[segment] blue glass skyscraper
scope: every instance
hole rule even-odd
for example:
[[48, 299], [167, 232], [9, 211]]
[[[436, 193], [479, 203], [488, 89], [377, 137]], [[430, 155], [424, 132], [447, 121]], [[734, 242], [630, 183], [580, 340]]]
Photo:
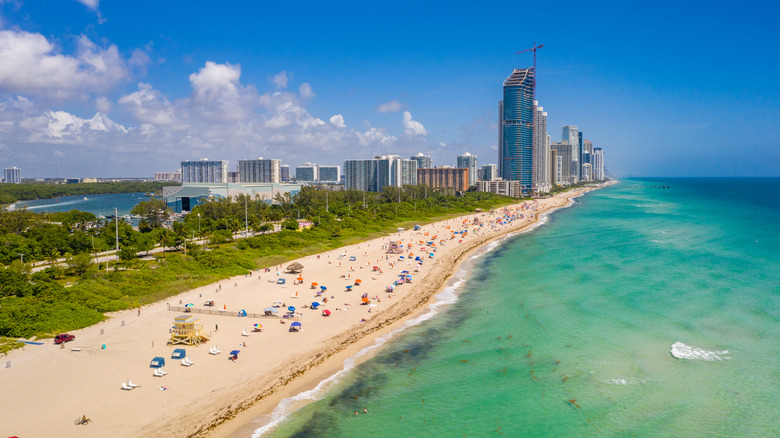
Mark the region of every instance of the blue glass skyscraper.
[[514, 69], [512, 74], [505, 80], [503, 88], [503, 100], [499, 104], [499, 173], [504, 180], [519, 181], [524, 194], [530, 193], [533, 188], [533, 144], [535, 71], [531, 67], [523, 69]]

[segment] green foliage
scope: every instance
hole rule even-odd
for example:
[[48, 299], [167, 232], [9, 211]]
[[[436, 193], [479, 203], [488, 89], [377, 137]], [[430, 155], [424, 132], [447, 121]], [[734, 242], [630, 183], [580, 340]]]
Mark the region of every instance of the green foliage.
[[290, 230], [294, 231], [298, 229], [299, 227], [297, 220], [293, 219], [286, 219], [282, 224], [282, 228], [286, 230]]
[[172, 212], [163, 199], [153, 198], [148, 201], [141, 201], [132, 209], [131, 214], [138, 215], [142, 217], [145, 225], [149, 230], [160, 227], [170, 218]]
[[0, 185], [0, 197], [6, 201], [10, 199], [16, 200], [48, 199], [63, 196], [98, 194], [117, 193], [154, 192], [159, 191], [163, 186], [181, 185], [173, 182], [112, 182], [65, 184], [58, 184], [43, 182], [37, 183], [7, 184]]

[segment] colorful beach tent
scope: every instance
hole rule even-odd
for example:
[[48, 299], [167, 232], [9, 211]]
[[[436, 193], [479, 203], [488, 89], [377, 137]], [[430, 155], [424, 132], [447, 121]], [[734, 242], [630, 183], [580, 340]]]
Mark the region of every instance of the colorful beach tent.
[[246, 317], [247, 315], [247, 313], [243, 308], [238, 314], [239, 317]]

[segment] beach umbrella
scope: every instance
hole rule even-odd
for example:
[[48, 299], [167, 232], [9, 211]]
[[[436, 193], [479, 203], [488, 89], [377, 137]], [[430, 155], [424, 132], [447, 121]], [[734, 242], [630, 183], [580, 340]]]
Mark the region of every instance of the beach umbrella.
[[185, 307], [190, 308], [188, 307], [192, 307], [195, 305], [192, 303], [189, 303], [185, 304]]
[[369, 293], [364, 293], [361, 298], [367, 298], [368, 294]]
[[362, 280], [361, 279], [357, 279], [356, 278], [355, 283], [358, 284], [362, 283]]
[[253, 327], [258, 328], [262, 328], [262, 325], [258, 323], [254, 324], [253, 323]]
[[368, 303], [371, 301], [367, 298], [365, 297], [361, 299], [364, 303]]
[[319, 286], [318, 285], [318, 283], [317, 282], [314, 282], [310, 285], [313, 287]]
[[323, 310], [323, 315], [328, 316], [332, 315], [330, 311], [326, 309], [327, 310]]
[[291, 327], [301, 327], [301, 323], [299, 322], [293, 322], [291, 325]]
[[231, 356], [237, 356], [240, 352], [240, 350], [232, 350], [230, 353]]
[[273, 307], [271, 307], [264, 309], [264, 312], [267, 312], [278, 313], [279, 310], [277, 308]]
[[316, 309], [320, 304], [319, 302], [312, 302], [311, 307], [312, 309]]
[[409, 272], [408, 270], [405, 270], [401, 271], [401, 274], [408, 274]]
[[298, 282], [299, 281], [303, 281], [303, 280], [302, 276], [298, 276], [300, 277], [297, 277]]
[[302, 270], [303, 269], [303, 265], [297, 262], [295, 262], [293, 263], [287, 267], [287, 270], [291, 272], [297, 272]]
[[351, 291], [352, 287], [352, 285], [347, 285], [346, 288], [347, 291]]
[[325, 286], [320, 286], [320, 289], [323, 291], [327, 290], [327, 287]]
[[288, 306], [288, 308], [287, 308], [290, 312], [294, 312], [295, 311], [295, 307], [293, 306]]

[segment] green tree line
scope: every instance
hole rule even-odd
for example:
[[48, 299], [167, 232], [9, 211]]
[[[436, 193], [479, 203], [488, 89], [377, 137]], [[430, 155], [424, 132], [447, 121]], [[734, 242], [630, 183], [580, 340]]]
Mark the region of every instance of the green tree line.
[[117, 193], [156, 192], [165, 186], [181, 184], [173, 182], [110, 182], [63, 184], [41, 183], [0, 184], [0, 204], [10, 204], [20, 200], [49, 199], [64, 196]]

